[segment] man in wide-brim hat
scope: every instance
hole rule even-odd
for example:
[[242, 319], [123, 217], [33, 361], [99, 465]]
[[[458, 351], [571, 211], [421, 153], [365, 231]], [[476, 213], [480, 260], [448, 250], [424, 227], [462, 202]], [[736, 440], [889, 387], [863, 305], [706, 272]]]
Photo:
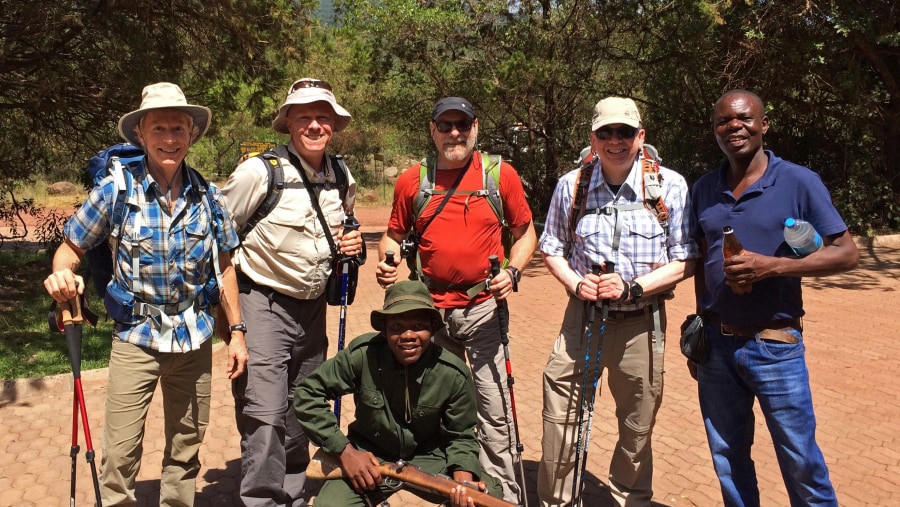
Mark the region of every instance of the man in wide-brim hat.
[[[324, 361], [327, 349], [325, 288], [337, 255], [353, 257], [363, 252], [360, 231], [342, 231], [345, 214], [353, 211], [357, 185], [340, 157], [326, 153], [334, 134], [346, 128], [352, 116], [337, 102], [329, 82], [306, 77], [292, 83], [273, 123], [274, 131], [291, 136], [289, 141], [260, 156], [248, 158], [234, 170], [223, 189], [228, 208], [244, 238], [233, 258], [241, 279], [241, 306], [248, 325], [249, 373], [233, 384], [237, 423], [241, 438], [241, 501], [247, 506], [298, 505], [315, 494], [318, 484], [306, 482], [305, 469], [309, 460], [308, 441], [291, 410], [293, 391], [299, 382]], [[283, 173], [284, 186], [276, 205], [265, 215], [257, 213], [268, 194], [270, 179], [275, 182], [278, 166]]]
[[[157, 83], [144, 87], [140, 108], [123, 116], [119, 122], [119, 135], [143, 149], [146, 157], [121, 169], [121, 181], [128, 181], [127, 195], [120, 195], [116, 178], [107, 177], [97, 185], [64, 228], [66, 239], [54, 255], [53, 272], [43, 283], [54, 300], [64, 302], [84, 292], [83, 277], [74, 274], [85, 251], [106, 242], [117, 245], [114, 252], [114, 275], [106, 290], [105, 305], [116, 326], [110, 358], [101, 468], [101, 495], [103, 506], [135, 505], [135, 480], [141, 465], [143, 430], [153, 393], [158, 383], [164, 399], [166, 444], [159, 493], [160, 505], [193, 505], [200, 464], [198, 454], [209, 419], [211, 383], [211, 341], [215, 328], [212, 306], [218, 299], [226, 325], [233, 329], [228, 341], [228, 378], [236, 378], [243, 373], [247, 360], [236, 281], [230, 253], [239, 243], [237, 233], [225, 209], [223, 195], [183, 161], [191, 145], [208, 130], [211, 114], [207, 107], [188, 104], [182, 90], [173, 83]], [[126, 199], [131, 204], [124, 207], [120, 236], [111, 236], [116, 199]]]
[[[428, 288], [420, 281], [404, 281], [391, 285], [386, 291], [383, 309], [371, 311], [370, 321], [376, 332], [362, 335], [305, 379], [296, 390], [294, 406], [297, 418], [312, 442], [326, 452], [339, 458], [346, 479], [327, 481], [314, 501], [317, 507], [379, 505], [397, 490], [384, 485], [377, 466], [380, 461], [407, 461], [429, 473], [447, 475], [460, 482], [482, 481], [479, 487], [495, 496], [501, 495], [500, 482], [485, 472], [479, 461], [479, 447], [475, 437], [476, 412], [474, 387], [469, 369], [458, 356], [430, 342], [433, 333], [444, 326], [441, 314], [435, 307]], [[350, 393], [354, 395], [355, 417], [345, 436], [329, 405], [331, 400]], [[450, 504], [467, 505], [465, 488], [459, 488]], [[438, 504], [448, 499], [412, 492]]]

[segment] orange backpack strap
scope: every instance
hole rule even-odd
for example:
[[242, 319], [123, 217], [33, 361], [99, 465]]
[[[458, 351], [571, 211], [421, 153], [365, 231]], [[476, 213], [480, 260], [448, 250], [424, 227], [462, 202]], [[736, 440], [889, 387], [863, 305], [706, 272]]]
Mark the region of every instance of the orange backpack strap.
[[645, 207], [655, 216], [667, 235], [669, 234], [669, 212], [667, 207], [662, 198], [662, 193], [661, 189], [662, 181], [662, 177], [660, 173], [660, 159], [656, 150], [652, 145], [645, 144], [641, 151], [640, 157], [642, 172], [642, 187]]

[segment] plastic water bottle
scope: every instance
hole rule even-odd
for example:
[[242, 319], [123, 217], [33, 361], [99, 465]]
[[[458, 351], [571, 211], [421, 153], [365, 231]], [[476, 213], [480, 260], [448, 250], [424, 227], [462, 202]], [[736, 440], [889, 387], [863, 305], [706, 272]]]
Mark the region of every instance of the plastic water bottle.
[[784, 223], [784, 237], [785, 241], [792, 249], [796, 255], [803, 257], [819, 250], [823, 244], [821, 236], [810, 223], [799, 219], [787, 218]]

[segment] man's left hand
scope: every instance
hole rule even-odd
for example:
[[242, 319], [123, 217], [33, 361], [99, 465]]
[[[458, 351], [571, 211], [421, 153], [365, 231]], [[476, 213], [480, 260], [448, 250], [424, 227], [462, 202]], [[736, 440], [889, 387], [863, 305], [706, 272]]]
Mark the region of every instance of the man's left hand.
[[505, 269], [501, 269], [499, 273], [490, 279], [490, 282], [487, 288], [493, 294], [494, 298], [501, 301], [506, 299], [513, 291], [513, 285], [511, 275], [509, 271]]
[[353, 230], [341, 235], [338, 239], [338, 247], [341, 253], [346, 256], [351, 257], [359, 255], [362, 253], [362, 249], [363, 241], [361, 233], [359, 230]]
[[475, 484], [473, 473], [460, 470], [453, 472], [453, 480], [462, 484], [455, 486], [451, 494], [450, 500], [453, 507], [475, 507], [474, 499], [469, 498], [467, 486], [474, 488], [481, 492], [486, 492], [487, 488], [486, 483], [482, 481]]
[[226, 367], [226, 372], [230, 381], [240, 376], [245, 372], [249, 356], [245, 340], [245, 334], [241, 331], [237, 331], [231, 334], [231, 338], [227, 343], [227, 353], [228, 357]]

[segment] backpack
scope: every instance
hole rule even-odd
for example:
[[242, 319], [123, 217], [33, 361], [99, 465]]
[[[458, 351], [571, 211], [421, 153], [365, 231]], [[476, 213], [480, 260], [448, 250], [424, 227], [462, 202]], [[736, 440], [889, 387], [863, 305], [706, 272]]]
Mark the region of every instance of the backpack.
[[[432, 217], [420, 230], [416, 230], [415, 224], [433, 196], [447, 194], [452, 190], [435, 190], [436, 157], [431, 155], [420, 161], [419, 176], [419, 190], [414, 200], [413, 207], [413, 227], [409, 235], [409, 239], [415, 246], [410, 245], [409, 254], [406, 258], [410, 271], [411, 277], [416, 277], [428, 284], [423, 275], [417, 247], [419, 239], [441, 210], [440, 205]], [[478, 190], [469, 190], [457, 191], [454, 186], [452, 192], [465, 195], [485, 197], [502, 228], [502, 243], [504, 251], [504, 260], [501, 267], [505, 267], [509, 261], [509, 255], [514, 239], [504, 214], [502, 198], [500, 192], [500, 175], [502, 160], [501, 156], [481, 153], [483, 174], [482, 188]]]
[[[85, 252], [89, 273], [99, 296], [104, 299], [108, 314], [116, 320], [128, 321], [130, 307], [123, 313], [121, 306], [123, 301], [134, 300], [133, 286], [123, 290], [120, 284], [114, 283], [115, 257], [122, 239], [123, 226], [132, 208], [129, 203], [134, 197], [134, 182], [132, 171], [141, 167], [145, 154], [140, 148], [128, 143], [120, 143], [103, 150], [89, 160], [88, 175], [96, 186], [110, 174], [114, 178], [115, 190], [110, 215], [111, 224], [110, 235], [114, 240], [115, 248], [111, 249], [109, 240], [103, 242]], [[200, 195], [203, 204], [210, 216], [211, 227], [216, 228], [217, 216], [225, 212], [213, 206], [212, 189], [200, 173], [185, 164], [187, 176], [195, 192]], [[215, 276], [209, 280], [203, 290], [206, 304], [217, 304], [219, 300], [219, 288], [221, 284], [221, 274], [218, 264], [218, 247], [214, 245], [212, 254]], [[214, 228], [213, 235], [214, 243], [217, 237], [217, 232]], [[132, 284], [139, 283], [139, 280], [132, 280]]]
[[[640, 158], [642, 173], [642, 181], [643, 204], [636, 209], [643, 207], [649, 210], [656, 218], [668, 237], [669, 231], [669, 214], [668, 209], [661, 196], [661, 189], [662, 177], [660, 173], [660, 164], [661, 160], [655, 147], [645, 143], [640, 153]], [[569, 234], [570, 240], [564, 252], [566, 259], [570, 255], [577, 224], [587, 211], [584, 207], [588, 188], [596, 162], [596, 155], [589, 152], [586, 157], [581, 160], [578, 169], [578, 177], [573, 195], [572, 208], [569, 215]], [[633, 205], [629, 203], [614, 208], [620, 211], [630, 210]], [[613, 243], [618, 246], [618, 237]]]
[[[123, 174], [118, 168], [139, 164], [145, 154], [140, 148], [128, 143], [119, 143], [102, 150], [88, 161], [88, 176], [91, 186], [96, 187], [108, 174]], [[94, 285], [95, 290], [100, 298], [104, 298], [107, 286], [113, 275], [113, 257], [108, 241], [103, 242], [85, 252], [88, 274]], [[120, 221], [114, 220], [114, 234], [120, 234], [121, 225], [124, 218], [124, 210], [126, 197], [130, 189], [126, 187], [132, 180], [116, 180], [117, 194], [112, 214], [113, 218], [122, 217]]]
[[[268, 182], [266, 194], [264, 198], [238, 233], [239, 238], [242, 242], [255, 226], [275, 208], [280, 200], [285, 187], [284, 172], [280, 157], [274, 150], [266, 150], [256, 156], [263, 161], [268, 171]], [[341, 155], [329, 155], [333, 167], [339, 167], [335, 172], [336, 185], [339, 190], [341, 201], [345, 201], [348, 190], [348, 169]], [[299, 172], [303, 168], [297, 168]]]

